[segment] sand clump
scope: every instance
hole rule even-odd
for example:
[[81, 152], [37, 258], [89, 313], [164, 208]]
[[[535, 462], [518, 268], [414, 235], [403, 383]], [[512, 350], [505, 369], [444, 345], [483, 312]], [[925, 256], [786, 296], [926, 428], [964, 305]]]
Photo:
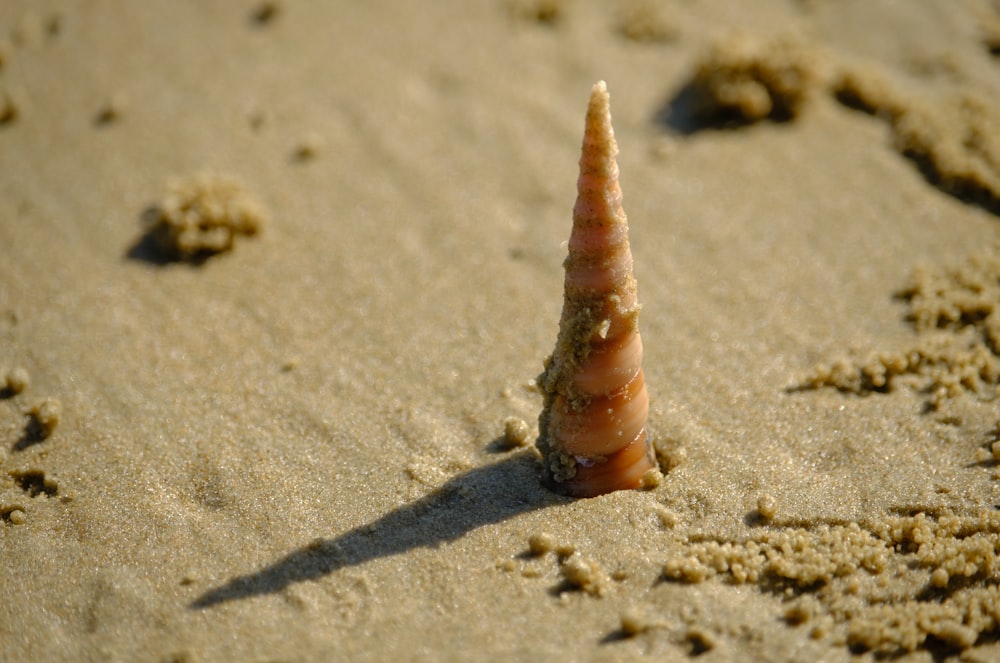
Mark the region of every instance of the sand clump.
[[831, 90], [836, 99], [844, 105], [884, 119], [892, 129], [894, 149], [914, 162], [928, 181], [945, 192], [994, 212], [1000, 212], [1000, 111], [979, 94], [967, 92], [926, 102], [906, 94], [883, 73], [870, 66], [844, 66], [832, 84]]
[[653, 490], [660, 486], [664, 479], [664, 475], [658, 467], [650, 467], [642, 476], [638, 487], [643, 490]]
[[21, 470], [11, 470], [7, 473], [13, 480], [16, 486], [27, 496], [32, 498], [40, 496], [53, 497], [59, 495], [59, 488], [58, 481], [42, 469], [35, 467], [31, 467]]
[[527, 446], [531, 441], [531, 427], [522, 419], [515, 417], [511, 417], [505, 420], [504, 427], [504, 432], [501, 441], [501, 445], [506, 449], [513, 449]]
[[26, 521], [26, 514], [21, 508], [10, 508], [8, 509], [0, 509], [0, 517], [6, 521], [13, 525], [23, 525]]
[[708, 126], [739, 126], [764, 120], [787, 121], [799, 117], [817, 91], [826, 90], [845, 106], [882, 118], [891, 128], [894, 149], [912, 161], [931, 184], [952, 195], [996, 213], [1000, 212], [1000, 111], [979, 94], [969, 91], [928, 102], [906, 93], [885, 74], [870, 64], [842, 63], [830, 68], [819, 52], [790, 37], [764, 38], [738, 33], [714, 42], [698, 65], [685, 90], [690, 99], [690, 112], [698, 123]]
[[631, 637], [647, 631], [651, 628], [651, 623], [645, 611], [635, 607], [630, 607], [623, 611], [620, 617], [620, 630], [626, 636]]
[[778, 506], [775, 498], [769, 493], [764, 493], [759, 496], [757, 502], [757, 508], [756, 513], [762, 520], [769, 521], [774, 519], [777, 514]]
[[573, 553], [562, 561], [560, 573], [566, 587], [572, 589], [579, 590], [597, 597], [602, 597], [606, 595], [611, 580], [599, 564], [595, 561], [585, 557], [578, 553]]
[[907, 317], [919, 336], [912, 345], [896, 349], [870, 352], [861, 356], [845, 357], [815, 366], [803, 386], [807, 388], [833, 387], [841, 391], [858, 394], [892, 391], [902, 385], [930, 394], [929, 405], [938, 408], [945, 400], [969, 392], [985, 399], [995, 398], [1000, 387], [1000, 259], [990, 253], [973, 256], [958, 265], [941, 269], [921, 268], [915, 271], [907, 284], [897, 295], [908, 303]]
[[21, 393], [27, 389], [30, 383], [30, 376], [26, 369], [22, 367], [12, 367], [4, 372], [0, 386], [0, 395], [6, 397], [10, 397]]
[[752, 584], [786, 598], [786, 620], [792, 625], [811, 624], [813, 638], [833, 635], [835, 640], [859, 650], [870, 650], [892, 655], [923, 648], [931, 638], [957, 648], [971, 647], [982, 634], [1000, 634], [1000, 511], [988, 510], [963, 516], [948, 511], [889, 517], [857, 523], [770, 528], [741, 541], [711, 540], [690, 541], [684, 553], [666, 561], [663, 572], [666, 579], [697, 584], [719, 576], [734, 584]]
[[994, 106], [977, 95], [969, 93], [957, 97], [937, 107], [916, 107], [894, 118], [892, 124], [896, 148], [903, 154], [914, 161], [928, 180], [943, 190], [957, 197], [980, 205], [992, 211], [1000, 211], [1000, 114]]
[[[55, 497], [59, 494], [58, 482], [42, 468], [35, 466], [7, 469], [0, 477], [0, 523], [11, 525], [23, 525], [28, 522], [29, 503], [23, 499]], [[27, 421], [18, 440], [11, 447], [13, 452], [18, 453], [46, 440], [53, 434], [60, 421], [62, 410], [61, 402], [52, 396], [40, 399], [24, 411]], [[0, 371], [0, 398], [14, 398], [27, 391], [31, 382], [29, 372], [21, 366]], [[0, 468], [4, 463], [4, 458], [0, 455]]]
[[[53, 397], [45, 397], [31, 405], [24, 413], [28, 420], [21, 437], [13, 446], [14, 451], [21, 451], [32, 445], [45, 440], [52, 435], [59, 423], [62, 415], [62, 406], [60, 401]], [[30, 375], [26, 369], [19, 366], [0, 371], [0, 398], [6, 399], [18, 396], [27, 391], [31, 383]]]
[[747, 124], [766, 119], [782, 121], [796, 118], [803, 110], [822, 80], [819, 58], [799, 42], [789, 37], [763, 39], [744, 34], [735, 34], [714, 43], [700, 62], [686, 89], [691, 96], [693, 115], [705, 124]]
[[[560, 584], [556, 591], [578, 591], [597, 597], [604, 597], [608, 592], [612, 579], [597, 561], [585, 556], [572, 544], [560, 543], [548, 532], [537, 532], [529, 536], [527, 556], [536, 559], [541, 559], [553, 554], [558, 565]], [[536, 570], [524, 572], [525, 577], [536, 577], [541, 574]], [[501, 567], [511, 571], [513, 565], [505, 562]]]
[[556, 550], [557, 544], [554, 538], [550, 534], [543, 532], [531, 534], [528, 540], [529, 553], [535, 557], [541, 557]]
[[894, 148], [917, 166], [928, 182], [947, 193], [996, 213], [1000, 212], [1000, 111], [980, 94], [968, 91], [928, 102], [906, 92], [872, 64], [841, 63], [829, 68], [823, 55], [790, 37], [764, 38], [738, 33], [716, 41], [702, 58], [684, 92], [689, 96], [691, 114], [700, 124], [708, 126], [739, 126], [767, 119], [785, 122], [799, 117], [817, 91], [826, 90], [843, 105], [884, 119], [891, 128]]
[[846, 65], [841, 67], [831, 84], [830, 90], [835, 99], [844, 106], [872, 115], [883, 117], [890, 121], [906, 112], [907, 104], [903, 96], [890, 81], [886, 74], [871, 66], [857, 65]]
[[528, 553], [533, 557], [542, 557], [553, 552], [561, 562], [578, 552], [576, 546], [571, 543], [559, 542], [550, 534], [546, 532], [538, 532], [529, 536], [528, 541]]
[[236, 179], [206, 172], [195, 176], [171, 181], [164, 199], [152, 209], [152, 219], [148, 233], [160, 253], [167, 259], [190, 262], [196, 262], [216, 254], [232, 250], [237, 236], [254, 236], [262, 229], [267, 215], [263, 207]]
[[59, 423], [62, 411], [60, 400], [50, 397], [44, 399], [30, 409], [29, 414], [31, 421], [30, 427], [33, 431], [36, 438], [40, 440], [46, 439], [50, 437]]

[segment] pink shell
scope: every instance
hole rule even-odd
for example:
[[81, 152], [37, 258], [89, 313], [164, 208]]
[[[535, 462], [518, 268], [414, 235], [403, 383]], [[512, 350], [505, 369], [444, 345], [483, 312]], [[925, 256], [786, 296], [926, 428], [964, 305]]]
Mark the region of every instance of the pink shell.
[[592, 396], [586, 407], [574, 408], [564, 396], [556, 396], [550, 413], [549, 430], [553, 442], [559, 449], [579, 458], [605, 457], [622, 449], [634, 440], [637, 432], [644, 428], [649, 406], [643, 373], [640, 369], [634, 379], [622, 389], [610, 396]]
[[539, 379], [544, 398], [538, 446], [544, 456], [547, 478], [556, 491], [584, 498], [639, 485], [646, 471], [655, 467], [645, 426], [650, 404], [641, 367], [642, 342], [636, 325], [639, 307], [629, 244], [627, 218], [621, 206], [622, 195], [618, 180], [617, 147], [611, 126], [607, 88], [602, 81], [594, 86], [589, 103], [581, 157], [577, 199], [565, 268], [565, 295], [557, 346]]

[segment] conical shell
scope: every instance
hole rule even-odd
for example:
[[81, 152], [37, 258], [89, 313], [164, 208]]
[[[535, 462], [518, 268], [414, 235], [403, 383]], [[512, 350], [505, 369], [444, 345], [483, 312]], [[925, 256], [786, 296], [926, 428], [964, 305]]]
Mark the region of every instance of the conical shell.
[[622, 195], [618, 180], [617, 149], [609, 109], [609, 96], [603, 80], [593, 86], [587, 113], [572, 230], [565, 264], [564, 301], [557, 344], [538, 381], [544, 397], [537, 444], [543, 456], [547, 479], [556, 491], [581, 498], [638, 486], [644, 473], [655, 466], [645, 430], [649, 404], [641, 365], [642, 344], [637, 325], [639, 309], [629, 244], [627, 219], [621, 205]]

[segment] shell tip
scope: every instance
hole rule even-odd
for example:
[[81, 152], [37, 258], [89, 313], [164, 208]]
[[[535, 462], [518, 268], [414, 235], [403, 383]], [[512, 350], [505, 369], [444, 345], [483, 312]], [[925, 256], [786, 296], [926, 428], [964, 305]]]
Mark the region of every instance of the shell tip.
[[605, 109], [609, 108], [609, 94], [605, 80], [600, 80], [593, 85], [590, 98], [590, 106]]

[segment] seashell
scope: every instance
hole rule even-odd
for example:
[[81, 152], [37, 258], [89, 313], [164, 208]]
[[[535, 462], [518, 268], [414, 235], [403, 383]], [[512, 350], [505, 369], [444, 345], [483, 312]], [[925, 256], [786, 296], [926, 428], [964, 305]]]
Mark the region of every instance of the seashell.
[[618, 490], [638, 487], [644, 474], [655, 466], [646, 429], [649, 402], [641, 366], [642, 343], [637, 324], [639, 310], [629, 242], [627, 218], [621, 206], [622, 194], [618, 181], [617, 146], [611, 124], [607, 86], [602, 80], [593, 86], [587, 112], [572, 229], [565, 262], [564, 301], [556, 346], [538, 381], [544, 398], [537, 443], [543, 457], [547, 482], [555, 491], [577, 497], [590, 497]]

